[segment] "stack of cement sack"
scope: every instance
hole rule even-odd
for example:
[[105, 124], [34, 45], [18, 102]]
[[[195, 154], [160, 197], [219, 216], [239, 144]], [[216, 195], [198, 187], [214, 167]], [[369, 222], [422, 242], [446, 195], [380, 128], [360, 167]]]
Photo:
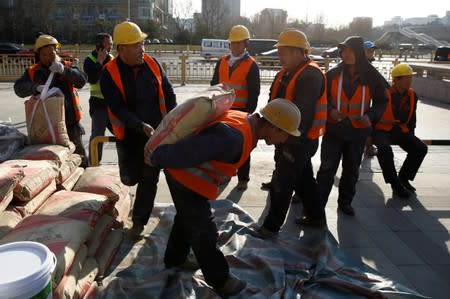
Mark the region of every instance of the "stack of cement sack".
[[95, 298], [97, 287], [95, 279], [104, 275], [121, 243], [123, 237], [122, 228], [131, 208], [129, 188], [121, 183], [118, 166], [103, 166], [80, 169], [81, 157], [73, 152], [75, 146], [33, 144], [24, 148], [13, 156], [14, 160], [8, 160], [0, 164], [0, 245], [18, 241], [35, 241], [46, 245], [56, 256], [57, 264], [53, 274], [53, 298]]

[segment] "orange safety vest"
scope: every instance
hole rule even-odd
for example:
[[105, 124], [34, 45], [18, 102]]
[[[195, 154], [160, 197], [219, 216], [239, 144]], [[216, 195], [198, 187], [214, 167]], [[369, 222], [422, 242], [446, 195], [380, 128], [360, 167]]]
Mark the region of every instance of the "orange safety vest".
[[[312, 125], [310, 129], [307, 134], [308, 139], [317, 139], [325, 133], [326, 122], [327, 118], [327, 97], [326, 88], [324, 90], [320, 98], [316, 102], [315, 113]], [[286, 88], [285, 98], [293, 102], [294, 100], [294, 95], [297, 79], [302, 73], [308, 65], [315, 67], [320, 71], [324, 78], [325, 86], [326, 86], [326, 77], [325, 77], [317, 64], [310, 59], [307, 63], [297, 70], [290, 80]], [[272, 101], [277, 95], [280, 87], [281, 81], [286, 72], [285, 70], [281, 70], [276, 76], [274, 83], [272, 87], [271, 98]]]
[[375, 128], [381, 130], [386, 131], [390, 131], [394, 125], [398, 125], [404, 133], [408, 133], [409, 129], [407, 125], [411, 119], [413, 115], [415, 102], [414, 90], [411, 88], [408, 89], [407, 94], [409, 98], [410, 108], [408, 118], [405, 123], [399, 123], [394, 117], [392, 105], [392, 96], [396, 91], [392, 86], [387, 93], [388, 97], [388, 103], [386, 109], [383, 114], [379, 122], [376, 124]]
[[212, 122], [211, 124], [220, 122], [225, 124], [240, 131], [244, 138], [241, 156], [238, 162], [234, 163], [229, 163], [217, 161], [208, 161], [194, 167], [178, 169], [168, 168], [166, 170], [174, 179], [187, 188], [211, 200], [215, 200], [218, 195], [220, 186], [228, 181], [232, 176], [236, 175], [238, 168], [243, 165], [248, 158], [252, 149], [256, 144], [253, 139], [252, 127], [248, 118], [248, 114], [240, 111], [232, 110], [228, 110], [225, 114]]
[[[369, 110], [372, 97], [368, 86], [364, 85], [359, 85], [350, 100], [342, 89], [343, 74], [341, 71], [340, 75], [332, 79], [331, 92], [333, 107], [350, 119], [352, 126], [356, 128], [365, 128], [369, 126], [365, 124], [361, 121], [365, 113]], [[328, 121], [331, 123], [336, 123], [336, 121], [329, 118]]]
[[[72, 103], [74, 108], [76, 121], [80, 121], [83, 115], [81, 105], [80, 99], [76, 88], [69, 82], [67, 82], [71, 95]], [[34, 83], [35, 75], [36, 71], [40, 69], [42, 65], [38, 63], [39, 64], [35, 64], [28, 68], [28, 74], [32, 82], [33, 81]], [[69, 67], [71, 66], [71, 62], [67, 61], [61, 61], [61, 63], [65, 66]]]
[[248, 100], [248, 87], [247, 76], [249, 72], [252, 65], [255, 61], [250, 55], [247, 59], [241, 60], [238, 63], [235, 70], [230, 74], [228, 62], [230, 55], [225, 55], [220, 59], [219, 64], [219, 82], [223, 83], [228, 85], [235, 90], [235, 100], [231, 108], [246, 108]]
[[[158, 64], [153, 58], [146, 54], [144, 54], [144, 61], [156, 78], [158, 83], [158, 99], [160, 111], [163, 117], [167, 114], [167, 109], [165, 103], [164, 93], [162, 85], [162, 74]], [[119, 69], [117, 63], [117, 58], [114, 58], [104, 66], [110, 74], [112, 79], [122, 95], [122, 99], [125, 103], [127, 102], [125, 90], [122, 82]], [[115, 136], [118, 140], [123, 140], [125, 135], [125, 127], [124, 123], [117, 118], [108, 107], [108, 115], [112, 126], [113, 132]]]

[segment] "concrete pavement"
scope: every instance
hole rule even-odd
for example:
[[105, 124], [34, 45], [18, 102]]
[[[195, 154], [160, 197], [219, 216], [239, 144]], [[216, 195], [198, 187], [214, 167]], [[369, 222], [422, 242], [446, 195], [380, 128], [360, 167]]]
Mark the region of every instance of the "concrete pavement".
[[[376, 158], [363, 160], [354, 204], [356, 217], [349, 217], [336, 212], [337, 187], [333, 188], [326, 210], [329, 229], [344, 250], [390, 278], [433, 298], [447, 298], [450, 291], [450, 162], [450, 146], [430, 146], [428, 154], [413, 184], [417, 189], [417, 195], [409, 200], [400, 200], [392, 197], [390, 185], [385, 184]], [[239, 204], [257, 221], [262, 221], [267, 200], [268, 193], [260, 189], [261, 182], [269, 181], [274, 166], [273, 159], [273, 147], [260, 143], [252, 153], [251, 181], [246, 192], [239, 192], [235, 188], [237, 181], [234, 177], [218, 198], [227, 198]], [[450, 105], [421, 99], [418, 108], [418, 126], [416, 130], [417, 135], [424, 139], [450, 139]], [[3, 102], [0, 111], [0, 121], [9, 121], [26, 133], [23, 101], [14, 94], [11, 83], [0, 83], [0, 98]], [[294, 223], [294, 218], [301, 215], [301, 204], [292, 204], [283, 230], [302, 236], [305, 228], [299, 226]], [[196, 95], [208, 86], [205, 85], [174, 86], [179, 102]], [[172, 203], [170, 195], [162, 175], [156, 201], [163, 203]], [[117, 162], [114, 144], [105, 144], [103, 163], [108, 164]], [[89, 89], [86, 87], [79, 91], [83, 106], [87, 115], [88, 108]], [[401, 149], [394, 147], [396, 163], [399, 167], [406, 156]], [[267, 102], [269, 86], [263, 85], [260, 98], [260, 108]], [[88, 135], [90, 131], [90, 117], [86, 115], [82, 122]], [[317, 153], [312, 160], [316, 171], [320, 166], [320, 157]], [[87, 147], [89, 136], [84, 136], [83, 140]]]

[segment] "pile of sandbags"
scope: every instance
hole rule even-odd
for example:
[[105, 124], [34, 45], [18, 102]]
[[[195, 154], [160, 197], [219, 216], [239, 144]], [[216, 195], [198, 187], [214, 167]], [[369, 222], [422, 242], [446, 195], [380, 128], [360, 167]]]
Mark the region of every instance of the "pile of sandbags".
[[57, 264], [53, 277], [53, 298], [95, 298], [98, 289], [94, 279], [101, 278], [108, 269], [123, 239], [122, 228], [131, 210], [131, 200], [129, 194], [129, 187], [121, 184], [118, 166], [101, 166], [84, 169], [79, 167], [81, 160], [80, 156], [73, 153], [71, 148], [58, 145], [29, 145], [15, 155], [22, 159], [8, 160], [0, 165], [0, 196], [0, 244], [18, 241], [33, 241], [45, 244], [57, 256]]

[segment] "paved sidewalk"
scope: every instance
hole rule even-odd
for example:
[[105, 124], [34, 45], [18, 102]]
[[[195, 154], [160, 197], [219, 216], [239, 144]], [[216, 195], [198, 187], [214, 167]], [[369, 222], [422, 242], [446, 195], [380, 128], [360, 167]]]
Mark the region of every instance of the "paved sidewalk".
[[[450, 165], [450, 146], [430, 146], [428, 154], [413, 185], [417, 188], [417, 196], [406, 201], [393, 198], [390, 185], [385, 184], [376, 158], [363, 160], [354, 205], [357, 216], [351, 217], [337, 213], [337, 187], [333, 188], [326, 210], [329, 229], [344, 250], [390, 278], [433, 298], [447, 298], [450, 293]], [[273, 159], [273, 147], [260, 143], [252, 153], [251, 181], [246, 192], [240, 192], [235, 189], [237, 181], [234, 177], [218, 198], [227, 198], [237, 203], [257, 221], [261, 221], [265, 210], [268, 192], [260, 190], [261, 183], [269, 181], [274, 166]], [[419, 102], [417, 135], [424, 139], [450, 139], [450, 105], [423, 100]], [[4, 102], [0, 111], [0, 121], [9, 120], [25, 131], [23, 100], [15, 96], [10, 83], [0, 83], [0, 97]], [[292, 204], [283, 230], [298, 235], [304, 235], [304, 228], [295, 224], [293, 219], [301, 215], [301, 204]], [[194, 96], [207, 87], [206, 85], [189, 85], [175, 87], [179, 102]], [[169, 192], [162, 174], [156, 201], [163, 203], [172, 203]], [[104, 163], [113, 163], [117, 161], [114, 144], [105, 144]], [[80, 92], [83, 107], [87, 114], [89, 92], [88, 88], [83, 88]], [[260, 108], [267, 102], [269, 86], [263, 85], [260, 99]], [[394, 148], [397, 166], [401, 165], [405, 155], [399, 148]], [[316, 171], [320, 166], [319, 151], [312, 160]], [[87, 115], [83, 121], [86, 131], [90, 132], [90, 119]], [[86, 147], [89, 136], [83, 136]]]

